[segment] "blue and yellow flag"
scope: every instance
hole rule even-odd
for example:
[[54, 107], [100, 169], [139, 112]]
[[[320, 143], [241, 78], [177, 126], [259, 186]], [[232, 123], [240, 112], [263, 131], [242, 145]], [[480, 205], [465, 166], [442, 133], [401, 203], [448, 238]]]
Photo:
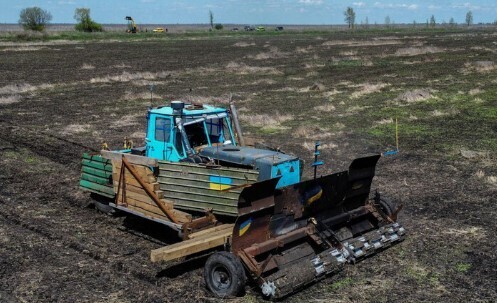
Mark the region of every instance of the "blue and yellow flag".
[[239, 228], [239, 236], [241, 236], [248, 231], [250, 227], [252, 222], [252, 218], [249, 218], [249, 219], [242, 223]]
[[232, 179], [228, 177], [214, 176], [210, 176], [210, 189], [213, 190], [225, 190], [230, 188], [232, 183]]

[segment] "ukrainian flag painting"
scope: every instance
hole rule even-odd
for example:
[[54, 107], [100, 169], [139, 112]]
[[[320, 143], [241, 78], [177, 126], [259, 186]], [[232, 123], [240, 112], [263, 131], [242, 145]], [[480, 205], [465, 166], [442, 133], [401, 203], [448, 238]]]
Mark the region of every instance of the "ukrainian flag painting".
[[239, 236], [241, 236], [245, 233], [247, 232], [250, 227], [252, 222], [252, 218], [249, 218], [249, 219], [242, 223], [239, 228]]
[[214, 176], [210, 176], [210, 189], [213, 190], [219, 190], [219, 191], [228, 189], [230, 188], [232, 183], [232, 179], [228, 177]]

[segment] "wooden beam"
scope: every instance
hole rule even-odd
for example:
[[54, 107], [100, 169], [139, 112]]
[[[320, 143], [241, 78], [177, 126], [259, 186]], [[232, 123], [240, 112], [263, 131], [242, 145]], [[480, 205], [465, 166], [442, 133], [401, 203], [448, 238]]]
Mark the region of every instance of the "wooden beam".
[[206, 229], [196, 232], [189, 234], [188, 237], [190, 239], [205, 237], [210, 235], [211, 233], [216, 232], [222, 230], [228, 230], [228, 229], [232, 230], [234, 226], [234, 224], [223, 224], [210, 228]]
[[[118, 206], [125, 207], [128, 209], [136, 211], [142, 214], [152, 218], [157, 218], [166, 221], [170, 221], [168, 217], [163, 214], [160, 209], [156, 207], [154, 211], [153, 207], [152, 209], [145, 209], [150, 207], [148, 207], [144, 208], [136, 205], [134, 205], [134, 200], [133, 202], [131, 198], [129, 203], [128, 201], [127, 206], [121, 205]], [[143, 207], [146, 204], [142, 204]]]
[[[132, 198], [139, 201], [152, 205], [157, 206], [154, 200], [151, 198], [143, 191], [139, 193], [138, 193], [134, 191], [130, 191], [127, 187], [126, 189], [126, 198]], [[165, 200], [158, 199], [164, 207], [168, 209], [172, 209], [173, 208], [173, 204], [168, 202]]]
[[[153, 171], [150, 168], [150, 167], [137, 164], [134, 164], [133, 163], [134, 167], [141, 177], [147, 178], [149, 177], [151, 178], [155, 178]], [[119, 173], [120, 171], [122, 162], [114, 160], [112, 163], [113, 167], [115, 167], [116, 171], [113, 171], [113, 173]]]
[[[184, 257], [203, 251], [224, 245], [232, 234], [232, 228], [226, 228], [209, 233], [208, 231], [205, 236], [188, 240], [157, 249], [151, 251], [151, 262], [169, 261]], [[209, 231], [210, 229], [205, 230]]]
[[142, 156], [125, 153], [116, 152], [112, 151], [101, 150], [100, 153], [102, 157], [103, 158], [111, 160], [121, 160], [124, 156], [130, 163], [135, 164], [148, 166], [152, 166], [154, 167], [158, 166], [158, 160], [156, 159]]
[[157, 205], [171, 221], [178, 224], [180, 223], [174, 215], [174, 214], [171, 210], [166, 208], [161, 202], [159, 198], [155, 195], [155, 192], [146, 187], [146, 183], [142, 180], [141, 179], [139, 175], [134, 168], [125, 157], [122, 157], [122, 162], [144, 189], [147, 194], [148, 194], [150, 198], [152, 198]]
[[[118, 205], [121, 207], [129, 208], [129, 209], [137, 211], [149, 216], [150, 217], [158, 218], [167, 221], [171, 221], [164, 214], [161, 209], [160, 209], [154, 204], [145, 203], [145, 202], [128, 197], [126, 199], [127, 205], [122, 205], [122, 197], [119, 196], [118, 201]], [[181, 224], [193, 221], [192, 220], [192, 216], [189, 214], [175, 209], [171, 209], [171, 211], [175, 216]]]
[[[131, 179], [130, 177], [126, 176], [126, 186], [133, 186], [141, 189], [142, 187], [135, 178]], [[145, 183], [145, 185], [149, 190], [154, 191], [161, 191], [159, 183]], [[117, 175], [114, 179], [114, 186], [117, 190], [117, 186], [119, 186], [119, 175]]]

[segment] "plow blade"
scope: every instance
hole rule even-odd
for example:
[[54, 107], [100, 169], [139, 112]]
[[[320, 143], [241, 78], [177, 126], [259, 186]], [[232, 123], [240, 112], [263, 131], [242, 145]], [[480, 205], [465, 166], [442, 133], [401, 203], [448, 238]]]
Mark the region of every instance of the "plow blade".
[[306, 181], [276, 190], [277, 179], [257, 183], [242, 191], [239, 201], [239, 215], [233, 230], [231, 249], [234, 254], [238, 255], [252, 277], [259, 285], [263, 294], [272, 299], [280, 298], [292, 293], [308, 284], [341, 270], [347, 264], [352, 264], [403, 240], [405, 236], [405, 230], [401, 225], [393, 220], [387, 210], [381, 206], [382, 198], [377, 194], [371, 199], [371, 185], [375, 172], [376, 163], [381, 156], [377, 155], [354, 160], [348, 170]]

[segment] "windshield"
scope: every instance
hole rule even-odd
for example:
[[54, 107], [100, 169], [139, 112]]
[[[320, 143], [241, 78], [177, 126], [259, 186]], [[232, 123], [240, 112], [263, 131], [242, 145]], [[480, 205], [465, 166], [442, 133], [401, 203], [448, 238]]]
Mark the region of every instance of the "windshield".
[[229, 121], [226, 113], [221, 113], [219, 114], [209, 115], [201, 117], [185, 117], [183, 125], [187, 134], [189, 142], [192, 147], [196, 147], [204, 145], [223, 144], [233, 144], [232, 133], [231, 129], [229, 125]]

